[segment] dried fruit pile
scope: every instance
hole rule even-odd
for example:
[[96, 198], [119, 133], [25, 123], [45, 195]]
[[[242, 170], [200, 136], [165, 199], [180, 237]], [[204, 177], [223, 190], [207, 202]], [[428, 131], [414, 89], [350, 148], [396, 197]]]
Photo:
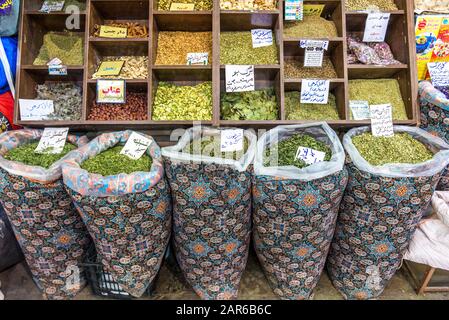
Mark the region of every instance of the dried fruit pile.
[[126, 92], [126, 104], [118, 104], [98, 103], [94, 102], [90, 111], [88, 118], [88, 120], [95, 120], [102, 121], [113, 120], [118, 121], [141, 120], [147, 120], [148, 117], [147, 112], [147, 93], [142, 93]]
[[194, 11], [212, 10], [213, 6], [213, 1], [211, 0], [178, 0], [174, 1], [170, 0], [158, 0], [158, 10], [165, 11], [169, 11], [172, 3], [178, 3], [189, 4], [193, 3], [194, 5]]
[[63, 65], [77, 65], [75, 66], [83, 65], [84, 61], [84, 53], [83, 36], [76, 33], [68, 32], [58, 33], [60, 32], [49, 32], [43, 36], [43, 44], [40, 49], [38, 56], [34, 59], [33, 65], [45, 65], [54, 58], [57, 58], [61, 60]]
[[355, 34], [348, 34], [347, 37], [348, 59], [348, 63], [353, 64], [362, 63], [360, 64], [375, 65], [387, 65], [400, 64], [400, 62], [395, 59], [393, 54], [389, 45], [385, 42], [364, 43], [359, 35]]
[[336, 103], [336, 98], [331, 92], [329, 95], [328, 102], [326, 105], [310, 104], [300, 104], [300, 92], [296, 91], [289, 92], [285, 92], [285, 104], [286, 120], [318, 120], [322, 121], [331, 120], [340, 120], [339, 114], [337, 110]]
[[221, 112], [223, 120], [278, 120], [278, 107], [274, 89], [268, 88], [269, 89], [264, 89], [246, 92], [223, 93], [221, 99]]
[[285, 78], [290, 79], [329, 79], [338, 78], [338, 76], [331, 61], [329, 57], [323, 57], [323, 64], [321, 68], [313, 67], [304, 67], [304, 60], [295, 60], [289, 59], [284, 61], [284, 72]]
[[75, 83], [69, 82], [49, 82], [49, 83], [35, 86], [37, 94], [36, 99], [41, 100], [53, 100], [54, 112], [48, 116], [50, 120], [80, 120], [82, 113], [82, 88]]
[[346, 10], [351, 11], [361, 11], [369, 9], [378, 9], [382, 11], [391, 11], [398, 10], [398, 8], [394, 2], [393, 0], [346, 0]]
[[323, 18], [318, 16], [310, 16], [306, 15], [302, 21], [293, 21], [295, 22], [287, 21], [284, 22], [284, 36], [292, 38], [331, 38], [339, 36], [334, 22]]
[[[125, 61], [125, 62], [119, 76], [98, 76], [95, 72], [92, 77], [94, 79], [147, 79], [148, 77], [148, 56], [119, 56], [121, 57], [113, 56], [107, 56], [103, 58], [103, 61]], [[101, 62], [97, 65], [97, 70], [101, 63]]]
[[[135, 22], [116, 22], [114, 21], [103, 25], [113, 27], [115, 27], [127, 28], [127, 38], [144, 38], [148, 37], [148, 29], [146, 25]], [[94, 28], [94, 36], [99, 37], [100, 35], [100, 29], [101, 25], [95, 23]]]
[[248, 139], [244, 138], [244, 145], [242, 151], [226, 152], [221, 152], [221, 136], [204, 136], [200, 139], [194, 141], [183, 148], [182, 152], [192, 154], [199, 154], [204, 156], [215, 157], [237, 160], [241, 158], [247, 150], [249, 144]]
[[277, 0], [248, 0], [244, 1], [238, 0], [220, 0], [220, 8], [223, 10], [277, 10]]

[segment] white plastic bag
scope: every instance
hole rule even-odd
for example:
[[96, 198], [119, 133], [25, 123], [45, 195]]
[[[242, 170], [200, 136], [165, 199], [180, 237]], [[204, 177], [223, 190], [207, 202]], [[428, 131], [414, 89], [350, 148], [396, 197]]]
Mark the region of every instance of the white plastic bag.
[[370, 127], [361, 127], [352, 129], [343, 137], [343, 144], [354, 165], [359, 169], [374, 175], [394, 178], [399, 177], [430, 177], [440, 173], [449, 165], [449, 145], [445, 143], [442, 139], [438, 138], [419, 128], [404, 126], [394, 126], [395, 133], [405, 132], [409, 134], [414, 138], [423, 143], [434, 153], [434, 157], [430, 160], [419, 164], [388, 164], [381, 166], [373, 166], [361, 156], [359, 152], [352, 142], [352, 138], [366, 132], [370, 132]]
[[[287, 179], [296, 179], [305, 181], [309, 181], [321, 178], [333, 174], [342, 170], [345, 162], [345, 155], [343, 147], [335, 131], [331, 129], [327, 123], [323, 122], [318, 123], [299, 125], [279, 126], [263, 134], [258, 141], [254, 166], [255, 174], [267, 176], [280, 177]], [[330, 147], [332, 151], [332, 157], [330, 161], [318, 163], [301, 169], [295, 166], [274, 166], [268, 167], [264, 165], [264, 151], [280, 141], [297, 134], [307, 134], [324, 143]]]
[[[439, 219], [443, 223], [449, 228], [449, 191], [436, 191], [433, 196], [432, 199], [432, 206], [435, 212]], [[449, 260], [449, 255], [448, 258]]]
[[228, 165], [241, 172], [246, 170], [253, 161], [256, 148], [257, 137], [251, 130], [244, 130], [244, 135], [248, 140], [248, 149], [240, 159], [236, 160], [217, 157], [212, 157], [204, 155], [191, 154], [182, 152], [185, 147], [194, 140], [198, 140], [205, 136], [219, 136], [222, 130], [233, 129], [237, 128], [220, 128], [218, 129], [207, 127], [198, 126], [187, 129], [184, 134], [176, 145], [162, 148], [162, 155], [174, 162], [180, 161], [183, 162], [194, 162], [213, 163], [223, 165]]

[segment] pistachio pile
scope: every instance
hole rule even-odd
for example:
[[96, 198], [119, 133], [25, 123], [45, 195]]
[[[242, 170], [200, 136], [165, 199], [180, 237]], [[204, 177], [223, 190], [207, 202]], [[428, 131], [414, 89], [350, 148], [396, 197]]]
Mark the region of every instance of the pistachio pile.
[[194, 5], [194, 10], [197, 11], [212, 10], [213, 6], [213, 1], [211, 0], [158, 0], [158, 10], [163, 11], [169, 11], [172, 3], [180, 3], [189, 4], [193, 3]]
[[345, 0], [346, 6], [346, 10], [351, 11], [362, 11], [370, 9], [377, 9], [383, 11], [391, 11], [398, 10], [398, 8], [395, 3], [394, 0]]
[[324, 57], [322, 67], [319, 68], [315, 67], [304, 67], [304, 59], [299, 60], [287, 59], [284, 63], [284, 72], [285, 78], [290, 79], [331, 79], [338, 78], [338, 76], [331, 61], [329, 57]]
[[220, 0], [220, 8], [223, 10], [277, 10], [277, 0], [247, 0], [243, 1], [239, 0]]
[[67, 32], [49, 32], [43, 36], [43, 42], [38, 55], [34, 60], [33, 65], [45, 65], [54, 58], [57, 58], [61, 60], [63, 65], [70, 65], [68, 66], [77, 65], [83, 65], [84, 61], [84, 53], [83, 36], [77, 33]]
[[109, 120], [119, 121], [142, 120], [147, 120], [148, 117], [147, 112], [147, 93], [142, 93], [126, 92], [126, 104], [117, 104], [101, 103], [93, 102], [93, 104], [88, 117], [88, 120], [106, 121]]
[[300, 99], [301, 93], [298, 91], [293, 91], [289, 92], [285, 92], [285, 104], [286, 120], [317, 120], [321, 121], [332, 120], [340, 120], [339, 114], [337, 110], [336, 101], [336, 97], [331, 93], [329, 94], [328, 101], [327, 105], [307, 104], [301, 104]]
[[302, 21], [284, 21], [284, 36], [288, 38], [331, 38], [339, 36], [337, 30], [335, 23], [331, 20], [327, 20], [319, 16], [306, 15]]
[[[148, 79], [148, 56], [107, 56], [103, 58], [103, 61], [125, 61], [120, 73], [119, 76], [98, 76], [95, 72], [92, 76], [93, 79], [139, 79]], [[101, 63], [101, 62], [97, 65], [97, 70]]]
[[159, 82], [154, 100], [152, 118], [154, 120], [212, 120], [212, 82], [204, 82], [197, 85], [189, 86], [180, 86], [165, 82]]
[[82, 88], [75, 83], [71, 82], [51, 82], [36, 86], [36, 99], [41, 100], [53, 100], [54, 112], [48, 116], [50, 120], [80, 120], [82, 113]]
[[273, 88], [267, 88], [253, 91], [245, 92], [223, 93], [221, 97], [221, 114], [223, 120], [278, 120], [278, 107], [275, 92]]
[[194, 141], [187, 145], [183, 148], [182, 152], [192, 154], [199, 154], [204, 156], [215, 157], [237, 160], [241, 158], [247, 150], [249, 143], [247, 138], [244, 138], [243, 143], [243, 150], [239, 151], [229, 152], [221, 152], [221, 136], [204, 136], [200, 139]]
[[[117, 22], [113, 21], [111, 22], [106, 24], [102, 24], [105, 26], [116, 27], [127, 28], [127, 38], [144, 38], [148, 37], [148, 29], [146, 25], [135, 22]], [[96, 24], [94, 26], [94, 31], [93, 35], [96, 37], [100, 37], [100, 29], [102, 25]]]

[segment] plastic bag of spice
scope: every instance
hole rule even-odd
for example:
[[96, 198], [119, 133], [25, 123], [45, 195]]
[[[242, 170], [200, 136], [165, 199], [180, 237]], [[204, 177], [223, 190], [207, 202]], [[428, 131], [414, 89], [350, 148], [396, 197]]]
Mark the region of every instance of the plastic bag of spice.
[[162, 149], [167, 176], [170, 183], [174, 206], [174, 247], [177, 260], [187, 280], [202, 299], [233, 299], [237, 297], [240, 280], [246, 265], [249, 247], [251, 227], [251, 188], [252, 162], [254, 158], [257, 137], [250, 131], [244, 130], [244, 148], [240, 152], [221, 153], [221, 131], [226, 129], [215, 129], [203, 127], [195, 127], [187, 130], [176, 145]]
[[[428, 81], [423, 81], [419, 83], [419, 89], [421, 117], [421, 122], [420, 127], [433, 135], [437, 136], [449, 143], [449, 99], [446, 98], [445, 94], [437, 89]], [[443, 191], [449, 191], [449, 167], [443, 176], [437, 189]]]
[[152, 137], [145, 136], [152, 141], [145, 154], [137, 160], [133, 160], [119, 153], [131, 134], [132, 130], [102, 134], [77, 150], [64, 162], [62, 170], [65, 185], [92, 238], [104, 268], [123, 289], [134, 297], [141, 297], [158, 273], [169, 241], [171, 228], [171, 198], [168, 184], [165, 180], [160, 148]]
[[[352, 129], [344, 136], [343, 143], [348, 156], [346, 163], [349, 174], [349, 181], [341, 205], [334, 238], [330, 250], [327, 266], [329, 276], [334, 285], [346, 299], [369, 299], [379, 296], [401, 265], [403, 255], [418, 224], [429, 205], [433, 193], [444, 169], [449, 162], [449, 146], [442, 140], [418, 128], [402, 126], [395, 126], [395, 137], [391, 138], [382, 137], [378, 138], [371, 137], [369, 126]], [[366, 159], [373, 162], [386, 163], [382, 165], [372, 165]], [[403, 151], [397, 146], [404, 146]], [[366, 156], [362, 157], [361, 152]]]
[[[337, 135], [325, 122], [313, 124], [286, 126], [280, 126], [264, 134], [258, 141], [254, 167], [255, 173], [253, 183], [253, 204], [254, 208], [253, 221], [254, 228], [253, 234], [256, 253], [272, 288], [282, 299], [306, 299], [310, 298], [323, 270], [334, 232], [339, 206], [347, 181], [348, 174], [344, 166], [345, 153]], [[300, 146], [327, 153], [325, 161], [309, 165], [302, 163], [295, 165], [296, 153]], [[273, 150], [277, 153], [278, 161], [267, 162], [267, 150]]]
[[[0, 201], [4, 208], [35, 281], [43, 291], [45, 297], [49, 299], [64, 299], [73, 297], [83, 288], [85, 281], [80, 264], [90, 243], [87, 231], [64, 188], [61, 176], [61, 163], [68, 155], [63, 156], [60, 160], [54, 161], [59, 155], [38, 155], [33, 152], [42, 134], [43, 130], [19, 130], [5, 132], [0, 137]], [[83, 145], [87, 142], [87, 138], [68, 135], [66, 146], [69, 150]], [[6, 159], [17, 159], [15, 161]]]

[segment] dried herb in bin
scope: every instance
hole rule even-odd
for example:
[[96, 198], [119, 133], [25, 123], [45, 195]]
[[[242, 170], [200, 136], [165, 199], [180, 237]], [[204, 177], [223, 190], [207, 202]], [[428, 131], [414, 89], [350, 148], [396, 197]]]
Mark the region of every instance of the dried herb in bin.
[[220, 136], [204, 136], [197, 141], [192, 142], [183, 148], [182, 152], [192, 154], [200, 154], [204, 156], [215, 157], [237, 160], [241, 158], [247, 150], [249, 144], [248, 139], [244, 138], [244, 146], [243, 150], [235, 152], [221, 152], [221, 148], [220, 143], [221, 143]]
[[322, 67], [304, 67], [304, 60], [293, 60], [289, 59], [284, 62], [284, 70], [285, 78], [290, 79], [331, 79], [338, 78], [338, 76], [331, 61], [329, 57], [324, 57]]
[[77, 147], [70, 143], [66, 143], [63, 150], [60, 154], [54, 154], [36, 153], [35, 150], [40, 142], [32, 142], [34, 143], [29, 143], [10, 150], [3, 157], [7, 160], [20, 162], [26, 165], [39, 166], [48, 169], [53, 164], [62, 158], [68, 153], [73, 150], [77, 149]]
[[393, 0], [345, 0], [346, 8], [346, 10], [351, 11], [363, 11], [371, 8], [372, 9], [377, 9], [381, 11], [393, 11], [398, 10], [398, 8]]
[[424, 144], [417, 140], [407, 133], [397, 133], [392, 137], [375, 137], [370, 133], [368, 132], [351, 138], [354, 145], [360, 153], [362, 157], [372, 165], [377, 166], [396, 163], [418, 164], [433, 159], [433, 154]]
[[115, 146], [85, 161], [81, 164], [81, 168], [88, 171], [89, 173], [98, 174], [105, 176], [116, 175], [121, 173], [128, 174], [135, 172], [148, 172], [151, 170], [152, 162], [152, 158], [146, 154], [145, 154], [140, 158], [136, 160], [130, 159], [128, 156], [120, 154], [123, 146]]
[[334, 22], [323, 18], [318, 16], [310, 16], [306, 15], [302, 21], [284, 21], [284, 36], [292, 38], [331, 38], [339, 36]]
[[223, 120], [277, 120], [278, 116], [278, 107], [275, 92], [273, 88], [267, 88], [269, 89], [264, 89], [246, 92], [223, 93], [221, 99], [221, 112]]
[[243, 1], [239, 0], [220, 0], [220, 6], [221, 10], [277, 10], [277, 0], [247, 0]]
[[83, 60], [84, 53], [83, 36], [70, 32], [56, 33], [58, 32], [49, 32], [43, 36], [43, 44], [36, 59], [34, 60], [33, 65], [45, 65], [54, 58], [60, 59], [64, 65], [83, 65], [84, 59]]
[[334, 95], [330, 93], [328, 98], [328, 102], [326, 105], [312, 104], [300, 104], [300, 91], [293, 91], [291, 92], [285, 92], [285, 104], [286, 120], [318, 120], [322, 121], [331, 120], [340, 120], [339, 114], [337, 110], [336, 99]]
[[75, 83], [67, 82], [51, 82], [49, 83], [35, 86], [37, 94], [36, 99], [43, 100], [53, 100], [54, 108], [54, 112], [48, 116], [50, 120], [80, 120], [82, 113], [82, 88]]

